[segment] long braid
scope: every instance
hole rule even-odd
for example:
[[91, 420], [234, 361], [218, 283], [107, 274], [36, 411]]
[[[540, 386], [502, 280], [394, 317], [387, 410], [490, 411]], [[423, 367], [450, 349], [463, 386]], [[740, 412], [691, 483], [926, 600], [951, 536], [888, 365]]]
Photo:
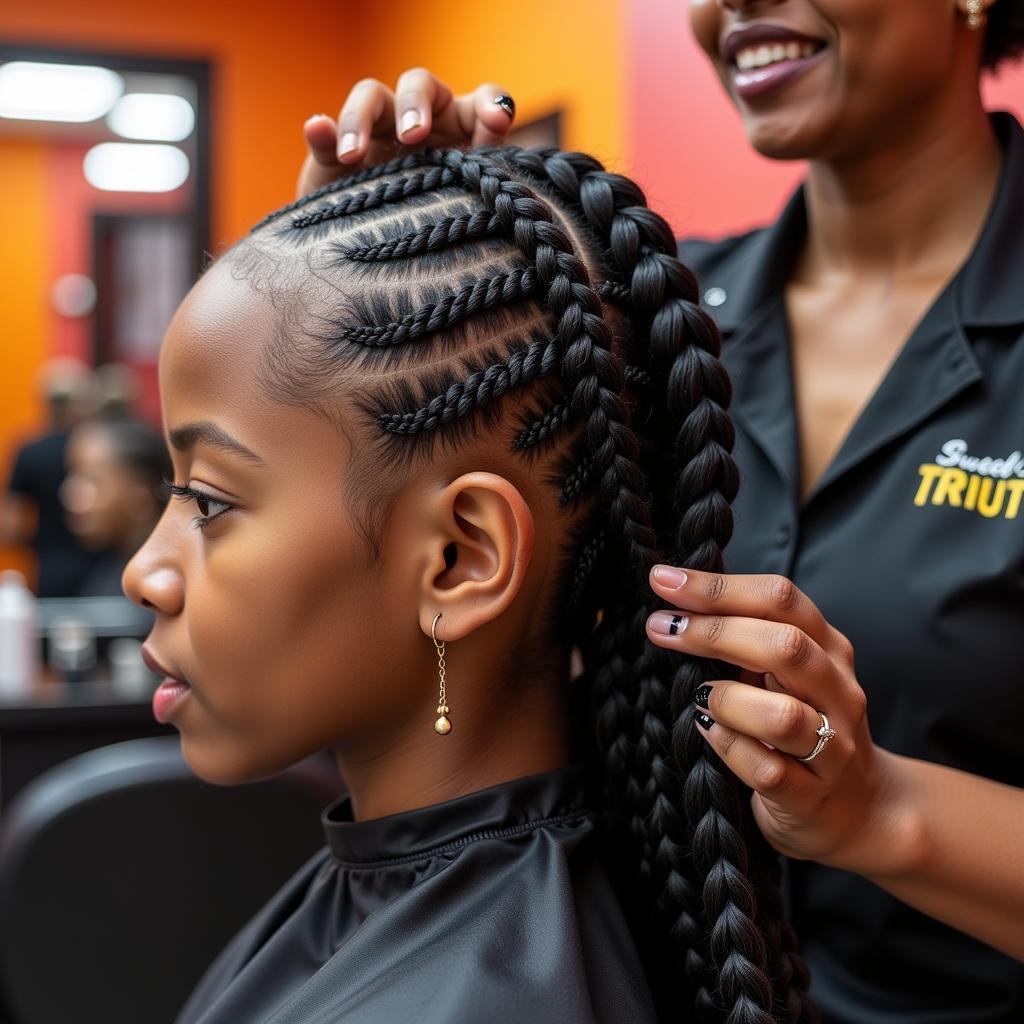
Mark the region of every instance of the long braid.
[[[731, 396], [727, 376], [717, 360], [720, 342], [714, 325], [696, 306], [696, 282], [675, 258], [675, 243], [664, 222], [644, 207], [642, 194], [629, 182], [606, 174], [585, 157], [555, 153], [525, 157], [536, 175], [539, 162], [561, 191], [578, 200], [590, 224], [609, 240], [612, 254], [628, 283], [631, 308], [650, 313], [651, 350], [658, 362], [668, 366], [668, 409], [678, 422], [675, 510], [679, 525], [675, 556], [680, 564], [721, 572], [721, 552], [731, 533], [730, 503], [739, 483], [730, 455], [734, 433], [725, 411]], [[713, 675], [709, 666], [690, 658], [680, 668], [673, 683], [670, 711], [674, 734], [684, 742], [685, 764], [700, 768], [706, 763], [716, 774], [715, 785], [692, 787], [686, 801], [698, 839], [708, 838], [702, 819], [711, 814], [720, 832], [706, 848], [694, 851], [708, 880], [703, 889], [705, 915], [713, 919], [712, 950], [719, 971], [718, 988], [731, 1022], [769, 1020], [772, 1001], [765, 971], [767, 956], [754, 918], [766, 919], [773, 936], [772, 966], [780, 976], [780, 1009], [790, 1021], [813, 1020], [816, 1012], [806, 993], [808, 974], [796, 951], [793, 931], [783, 917], [776, 879], [761, 871], [766, 905], [759, 916], [752, 884], [743, 876], [749, 860], [740, 831], [744, 820], [743, 807], [730, 790], [743, 792], [722, 770], [695, 728], [691, 702], [695, 687]], [[654, 785], [652, 822], [657, 833], [670, 838], [663, 847], [670, 879], [686, 865], [682, 849], [665, 849], [680, 831], [675, 820], [678, 803], [664, 797], [677, 789], [675, 772], [665, 769], [665, 692], [655, 675], [639, 692], [638, 711], [644, 728], [637, 753], [650, 759]], [[684, 916], [679, 932], [693, 936], [690, 887], [680, 885]], [[620, 303], [627, 299], [622, 284], [607, 282], [603, 294]], [[691, 974], [700, 975], [699, 953], [689, 948]], [[692, 780], [699, 784], [704, 772], [698, 769]], [[698, 1003], [708, 1003], [698, 991]]]
[[[392, 377], [398, 365], [410, 367], [399, 381], [372, 389], [355, 403], [373, 417], [381, 436], [409, 446], [425, 436], [461, 437], [511, 393], [543, 379], [555, 383], [529, 392], [542, 397], [511, 442], [512, 451], [563, 450], [557, 481], [564, 502], [578, 520], [576, 552], [562, 584], [587, 672], [600, 785], [621, 852], [656, 911], [637, 924], [649, 930], [653, 917], [662, 921], [670, 941], [658, 954], [663, 1015], [668, 1019], [680, 1013], [674, 987], [683, 961], [686, 990], [703, 1019], [739, 1024], [812, 1024], [813, 1008], [805, 996], [806, 980], [762, 845], [748, 841], [747, 793], [719, 763], [693, 722], [692, 697], [697, 686], [722, 670], [703, 658], [674, 658], [645, 640], [644, 621], [657, 604], [646, 582], [649, 569], [659, 560], [717, 571], [732, 528], [729, 503], [736, 491], [728, 380], [718, 360], [720, 336], [697, 305], [694, 277], [676, 260], [674, 238], [635, 185], [581, 154], [511, 149], [464, 151], [427, 150], [336, 184], [264, 221], [280, 221], [282, 239], [316, 238], [350, 218], [359, 243], [333, 243], [333, 269], [360, 262], [359, 288], [371, 281], [374, 265], [434, 257], [474, 242], [486, 243], [492, 263], [508, 242], [517, 250], [510, 269], [403, 312], [409, 293], [396, 292], [391, 271], [386, 296], [369, 301], [362, 323], [340, 320], [332, 348], [333, 358], [366, 367], [383, 358]], [[430, 368], [439, 361], [455, 366], [454, 345], [443, 333], [471, 321], [483, 323], [504, 345], [457, 356], [464, 376]], [[542, 306], [555, 322], [553, 332], [514, 342], [514, 304]], [[591, 235], [592, 272], [563, 226], [564, 210]], [[422, 208], [431, 222], [386, 228]], [[475, 202], [484, 207], [437, 217], [431, 211]], [[402, 353], [423, 348], [430, 359], [406, 365]], [[666, 437], [674, 437], [671, 472], [664, 459]], [[638, 388], [651, 392], [651, 403], [636, 400]], [[369, 229], [358, 226], [365, 213], [375, 217]]]
[[[681, 785], [671, 752], [670, 694], [665, 683], [665, 658], [644, 639], [644, 622], [655, 604], [644, 579], [639, 585], [640, 595], [626, 627], [631, 637], [640, 639], [641, 646], [631, 670], [637, 697], [634, 714], [640, 730], [636, 745], [638, 774], [644, 779], [637, 798], [632, 801], [634, 828], [639, 827], [647, 838], [639, 874], [653, 880], [663, 914], [682, 955], [692, 999], [708, 1016], [714, 1005], [708, 990], [710, 979], [703, 949], [705, 932], [698, 918], [699, 904], [689, 877], [688, 836], [681, 813]], [[562, 194], [577, 204], [601, 238], [608, 238], [620, 269], [627, 282], [640, 253], [639, 235], [626, 210], [643, 203], [642, 194], [630, 183], [606, 173], [595, 160], [553, 152], [521, 154], [530, 173], [548, 178]], [[609, 282], [603, 290], [620, 302], [628, 286]]]

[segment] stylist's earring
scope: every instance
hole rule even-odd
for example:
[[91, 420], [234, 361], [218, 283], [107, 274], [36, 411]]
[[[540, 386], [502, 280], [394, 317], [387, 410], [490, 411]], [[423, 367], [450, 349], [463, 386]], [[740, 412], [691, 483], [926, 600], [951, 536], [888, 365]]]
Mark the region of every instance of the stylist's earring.
[[967, 26], [973, 30], [980, 30], [986, 23], [987, 19], [984, 0], [967, 0], [966, 7], [966, 18]]
[[449, 709], [446, 703], [446, 676], [445, 645], [443, 641], [439, 641], [436, 634], [436, 626], [442, 615], [439, 611], [434, 618], [431, 629], [432, 638], [438, 655], [439, 689], [439, 699], [437, 709], [438, 717], [435, 722], [434, 727], [436, 732], [441, 735], [449, 734], [453, 725], [448, 717]]

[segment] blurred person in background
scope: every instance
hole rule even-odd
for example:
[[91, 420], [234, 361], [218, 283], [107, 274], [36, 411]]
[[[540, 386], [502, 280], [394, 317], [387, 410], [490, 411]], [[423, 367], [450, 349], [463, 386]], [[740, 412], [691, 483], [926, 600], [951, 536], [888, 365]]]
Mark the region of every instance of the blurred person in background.
[[82, 547], [96, 554], [94, 560], [78, 586], [77, 597], [122, 595], [121, 577], [127, 563], [149, 534], [159, 518], [165, 503], [164, 482], [173, 473], [163, 437], [147, 423], [123, 418], [87, 420], [72, 431], [67, 442], [67, 476], [60, 488], [60, 498], [66, 512], [67, 525]]
[[114, 362], [97, 367], [93, 372], [93, 382], [95, 397], [95, 417], [99, 419], [130, 419], [134, 417], [136, 404], [139, 396], [138, 376], [135, 370], [126, 364]]
[[[720, 242], [683, 241], [726, 338], [722, 359], [733, 376], [740, 488], [725, 575], [665, 573], [651, 585], [670, 610], [650, 618], [647, 633], [654, 644], [717, 657], [744, 669], [742, 680], [718, 680], [693, 695], [700, 709], [677, 707], [677, 742], [706, 742], [753, 791], [750, 807], [765, 838], [787, 858], [789, 907], [826, 1021], [840, 1024], [1018, 1024], [1024, 1013], [1024, 694], [1019, 679], [1024, 652], [1024, 134], [1014, 117], [984, 111], [979, 76], [1024, 50], [1024, 4], [1019, 0], [690, 0], [692, 30], [743, 119], [750, 144], [765, 157], [808, 160], [807, 181], [772, 227]], [[308, 154], [298, 185], [302, 195], [407, 146], [499, 141], [510, 129], [514, 103], [496, 84], [459, 96], [421, 68], [389, 85], [365, 79], [352, 90], [336, 120], [319, 114], [305, 123]], [[736, 987], [715, 993], [721, 1021], [759, 1021]], [[686, 131], [686, 96], [666, 97], [666, 130]], [[808, 1020], [806, 1005], [793, 1005], [783, 1019]], [[805, 757], [783, 754], [798, 734]]]
[[48, 412], [49, 424], [46, 434], [25, 444], [16, 454], [0, 519], [0, 531], [7, 542], [31, 547], [37, 559], [36, 594], [40, 597], [60, 597], [76, 595], [95, 558], [95, 553], [82, 546], [66, 524], [58, 491], [65, 476], [65, 454], [69, 432], [93, 411], [92, 377], [89, 367], [78, 360], [58, 359], [44, 365], [39, 380], [41, 395]]

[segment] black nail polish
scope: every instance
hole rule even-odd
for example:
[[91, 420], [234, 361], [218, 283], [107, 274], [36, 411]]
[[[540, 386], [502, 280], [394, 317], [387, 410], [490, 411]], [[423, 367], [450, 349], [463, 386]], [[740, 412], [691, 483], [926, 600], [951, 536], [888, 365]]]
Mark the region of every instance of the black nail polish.
[[695, 691], [694, 698], [694, 703], [698, 706], [705, 709], [709, 709], [709, 700], [713, 687], [708, 684], [703, 684]]
[[674, 636], [678, 634], [681, 625], [685, 620], [683, 616], [676, 615], [672, 618], [669, 629], [669, 635]]
[[494, 98], [493, 102], [504, 110], [508, 114], [510, 118], [514, 118], [516, 109], [514, 100], [510, 95], [503, 93]]
[[702, 729], [707, 730], [716, 723], [709, 715], [702, 712], [695, 713], [695, 720]]

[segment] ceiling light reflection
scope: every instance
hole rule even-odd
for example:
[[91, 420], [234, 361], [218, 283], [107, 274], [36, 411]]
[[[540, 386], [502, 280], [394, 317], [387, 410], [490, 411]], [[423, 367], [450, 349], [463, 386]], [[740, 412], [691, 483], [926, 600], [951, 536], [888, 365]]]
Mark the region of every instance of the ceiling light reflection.
[[0, 116], [14, 119], [71, 122], [88, 122], [100, 118], [111, 109], [124, 90], [124, 82], [121, 76], [105, 67], [14, 61], [0, 66]]
[[165, 192], [174, 190], [183, 184], [188, 177], [190, 168], [188, 157], [178, 148], [168, 145], [121, 143], [101, 143], [88, 151], [84, 160], [85, 178], [96, 188], [107, 191], [142, 192]]
[[106, 120], [112, 131], [125, 138], [169, 142], [181, 141], [191, 135], [195, 124], [195, 114], [191, 105], [184, 97], [172, 94], [150, 93], [131, 93], [121, 97]]

